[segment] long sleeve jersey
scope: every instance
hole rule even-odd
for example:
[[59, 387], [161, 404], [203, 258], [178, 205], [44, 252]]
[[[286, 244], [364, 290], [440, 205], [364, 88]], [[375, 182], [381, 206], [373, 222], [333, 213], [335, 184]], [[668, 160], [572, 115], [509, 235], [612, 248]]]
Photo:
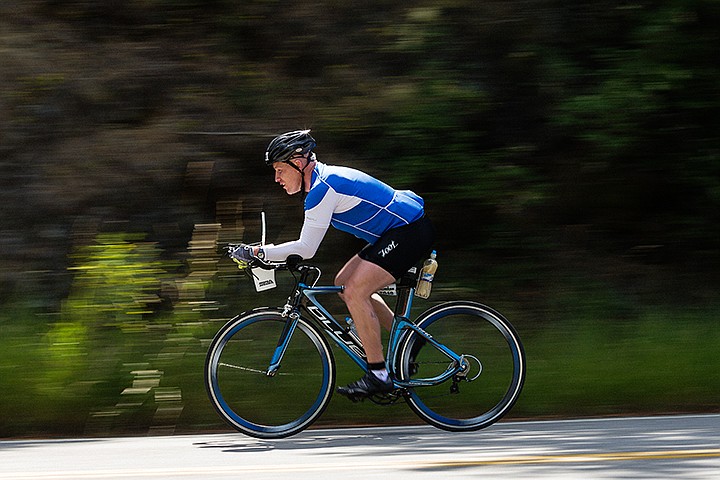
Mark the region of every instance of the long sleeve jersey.
[[316, 162], [312, 173], [310, 190], [307, 194], [304, 204], [305, 216], [299, 240], [264, 247], [266, 259], [273, 261], [284, 261], [289, 255], [296, 254], [305, 259], [312, 258], [315, 254], [330, 225], [373, 244], [389, 229], [408, 224], [422, 217], [424, 213], [424, 200], [410, 190], [396, 190], [371, 176], [355, 169]]

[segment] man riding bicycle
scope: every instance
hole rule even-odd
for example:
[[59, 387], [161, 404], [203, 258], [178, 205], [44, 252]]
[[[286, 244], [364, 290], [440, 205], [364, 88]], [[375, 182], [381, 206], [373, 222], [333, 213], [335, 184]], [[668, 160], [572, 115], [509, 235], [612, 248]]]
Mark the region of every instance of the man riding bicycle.
[[289, 255], [298, 255], [305, 259], [313, 258], [330, 224], [369, 243], [343, 266], [335, 278], [335, 284], [344, 286], [341, 296], [353, 319], [366, 354], [369, 372], [360, 379], [337, 389], [340, 394], [355, 398], [391, 392], [394, 388], [385, 366], [380, 325], [389, 330], [393, 321], [393, 312], [376, 292], [404, 274], [407, 270], [430, 253], [434, 237], [432, 225], [425, 215], [423, 199], [410, 190], [396, 190], [382, 182], [356, 169], [327, 165], [318, 161], [314, 152], [316, 142], [307, 129], [280, 134], [269, 143], [265, 156], [265, 163], [275, 169], [275, 181], [281, 185], [290, 196], [300, 192], [304, 199], [304, 220], [299, 239], [278, 245], [258, 247], [240, 245], [230, 255], [237, 260], [247, 262], [257, 259], [268, 261], [285, 261]]

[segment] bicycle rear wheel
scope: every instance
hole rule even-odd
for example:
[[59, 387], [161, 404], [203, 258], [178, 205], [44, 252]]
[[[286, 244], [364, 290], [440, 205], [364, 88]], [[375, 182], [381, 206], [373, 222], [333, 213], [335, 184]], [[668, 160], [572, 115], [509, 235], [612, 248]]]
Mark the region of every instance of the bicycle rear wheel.
[[[406, 400], [412, 410], [426, 422], [439, 428], [451, 431], [468, 431], [482, 429], [496, 422], [508, 412], [519, 396], [523, 385], [526, 370], [525, 355], [520, 339], [512, 326], [502, 315], [486, 306], [473, 302], [457, 301], [440, 304], [428, 310], [417, 319], [416, 324], [428, 333], [437, 341], [463, 357], [468, 369], [463, 374], [437, 385], [409, 388]], [[441, 374], [454, 362], [415, 332], [409, 332], [398, 347], [400, 380], [432, 378]]]
[[296, 434], [311, 425], [325, 409], [330, 400], [335, 384], [335, 366], [331, 351], [327, 342], [314, 326], [300, 318], [283, 357], [280, 370], [272, 377], [266, 374], [272, 356], [288, 320], [278, 310], [264, 309], [237, 316], [219, 330], [210, 346], [206, 359], [205, 370], [205, 381], [207, 392], [214, 407], [220, 416], [235, 429], [248, 435], [260, 438], [280, 438]]

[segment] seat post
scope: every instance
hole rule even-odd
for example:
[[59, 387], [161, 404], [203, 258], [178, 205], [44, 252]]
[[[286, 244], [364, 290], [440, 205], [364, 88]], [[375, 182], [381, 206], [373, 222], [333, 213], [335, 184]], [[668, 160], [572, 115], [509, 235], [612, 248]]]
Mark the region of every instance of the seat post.
[[420, 269], [419, 265], [417, 265], [412, 267], [396, 281], [398, 299], [395, 307], [394, 316], [397, 318], [403, 318], [410, 321], [410, 312]]
[[410, 310], [412, 306], [412, 297], [414, 294], [414, 288], [410, 287], [403, 287], [397, 289], [397, 300], [394, 312], [394, 316], [397, 318], [398, 317], [408, 320], [410, 319]]

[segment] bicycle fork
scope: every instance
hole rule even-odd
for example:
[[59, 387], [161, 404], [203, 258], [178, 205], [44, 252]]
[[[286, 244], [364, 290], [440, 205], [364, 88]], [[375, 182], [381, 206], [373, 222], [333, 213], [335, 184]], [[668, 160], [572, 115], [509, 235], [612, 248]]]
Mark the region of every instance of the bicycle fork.
[[266, 375], [270, 377], [275, 376], [280, 368], [281, 361], [299, 321], [300, 316], [297, 310], [291, 310], [286, 306], [283, 316], [287, 315], [287, 320], [281, 334], [267, 370]]

